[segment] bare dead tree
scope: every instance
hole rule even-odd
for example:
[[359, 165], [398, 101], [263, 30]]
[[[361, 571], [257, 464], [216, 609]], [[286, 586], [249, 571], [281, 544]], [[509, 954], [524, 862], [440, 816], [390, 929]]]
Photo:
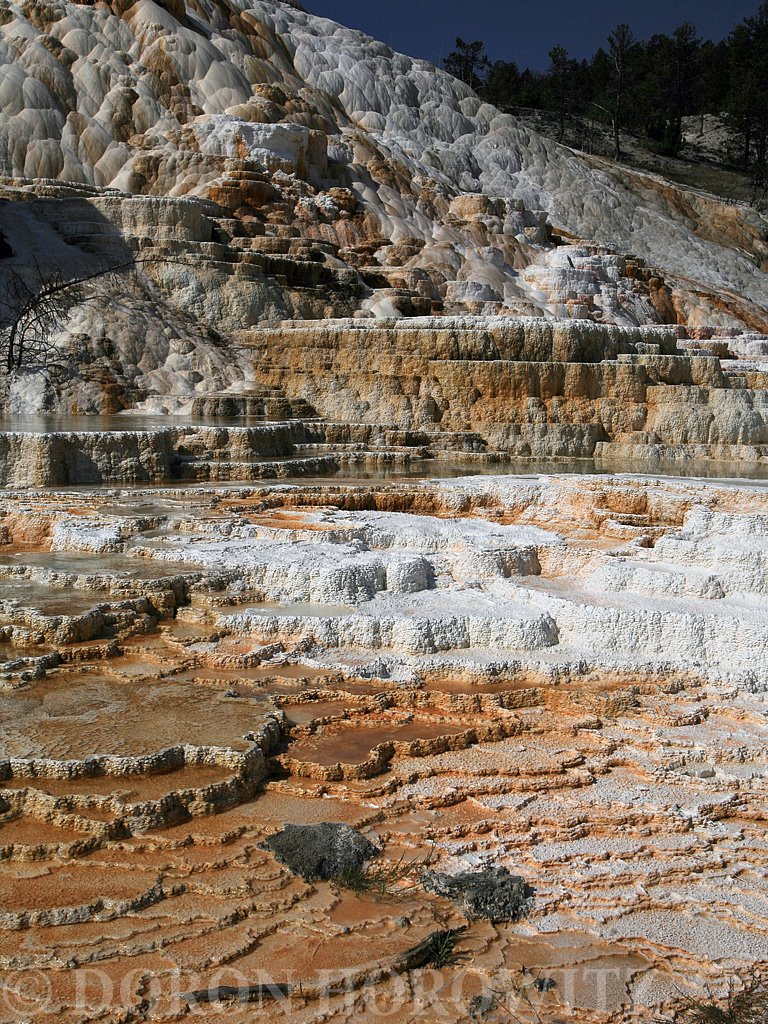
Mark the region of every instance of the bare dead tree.
[[614, 139], [615, 160], [620, 161], [622, 157], [620, 133], [623, 123], [624, 108], [627, 94], [633, 54], [637, 46], [637, 42], [628, 24], [622, 23], [609, 36], [609, 54], [613, 69], [613, 109], [611, 113]]
[[100, 278], [105, 278], [121, 270], [134, 268], [137, 260], [131, 259], [117, 265], [106, 265], [86, 273], [68, 276], [57, 266], [42, 268], [38, 260], [34, 259], [22, 268], [6, 267], [0, 285], [0, 371], [9, 375], [24, 368], [49, 371], [63, 368], [58, 362], [54, 339], [63, 329], [72, 311], [86, 299], [84, 285]]
[[78, 305], [96, 298], [96, 293], [84, 286], [94, 282], [105, 282], [115, 275], [128, 271], [137, 272], [143, 266], [175, 264], [187, 266], [189, 261], [181, 257], [130, 257], [118, 263], [105, 263], [87, 272], [68, 276], [59, 266], [43, 267], [36, 258], [20, 266], [4, 266], [0, 275], [0, 378], [25, 369], [52, 373], [69, 374], [73, 368], [73, 360], [60, 357], [56, 344], [56, 337], [61, 334], [72, 312]]

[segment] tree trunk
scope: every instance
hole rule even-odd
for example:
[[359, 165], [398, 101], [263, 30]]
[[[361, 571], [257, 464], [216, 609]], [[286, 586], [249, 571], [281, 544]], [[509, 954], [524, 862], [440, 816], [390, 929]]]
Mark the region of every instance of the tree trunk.
[[751, 125], [747, 122], [744, 129], [744, 139], [743, 162], [745, 167], [749, 167], [752, 146], [751, 129]]
[[8, 373], [11, 373], [13, 369], [15, 361], [15, 341], [18, 327], [18, 323], [14, 323], [9, 336], [7, 354], [7, 369]]
[[619, 162], [622, 158], [620, 136], [620, 128], [623, 94], [623, 73], [620, 69], [617, 84], [617, 91], [613, 122], [614, 136], [615, 160]]

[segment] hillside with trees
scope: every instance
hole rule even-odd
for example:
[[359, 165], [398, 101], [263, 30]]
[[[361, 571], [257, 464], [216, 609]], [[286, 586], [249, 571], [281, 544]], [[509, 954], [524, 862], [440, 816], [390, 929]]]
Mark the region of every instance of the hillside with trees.
[[549, 68], [542, 73], [504, 60], [490, 62], [483, 42], [457, 39], [455, 50], [444, 59], [444, 68], [477, 90], [483, 98], [572, 148], [662, 173], [672, 179], [735, 199], [748, 201], [762, 210], [768, 205], [768, 0], [752, 16], [735, 25], [728, 37], [718, 43], [701, 37], [693, 23], [684, 22], [669, 35], [655, 34], [647, 40], [637, 39], [628, 24], [619, 24], [589, 59], [576, 60], [560, 42], [549, 51]]

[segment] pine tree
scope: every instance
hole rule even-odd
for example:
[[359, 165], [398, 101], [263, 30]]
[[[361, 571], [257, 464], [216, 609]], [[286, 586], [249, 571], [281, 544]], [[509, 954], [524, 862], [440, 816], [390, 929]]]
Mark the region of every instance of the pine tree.
[[565, 129], [565, 116], [571, 104], [575, 63], [569, 58], [568, 51], [563, 47], [559, 45], [549, 51], [550, 67], [548, 73], [548, 77], [558, 116], [559, 131], [558, 136], [558, 142], [562, 143]]
[[741, 163], [752, 170], [753, 202], [761, 202], [766, 186], [768, 149], [768, 49], [768, 2], [763, 2], [754, 17], [746, 19], [735, 28], [729, 38], [731, 66], [731, 84], [726, 106], [727, 122], [733, 137], [739, 141], [741, 150]]
[[444, 59], [443, 64], [446, 71], [475, 90], [481, 87], [491, 66], [485, 47], [482, 41], [467, 42], [457, 36], [454, 50]]

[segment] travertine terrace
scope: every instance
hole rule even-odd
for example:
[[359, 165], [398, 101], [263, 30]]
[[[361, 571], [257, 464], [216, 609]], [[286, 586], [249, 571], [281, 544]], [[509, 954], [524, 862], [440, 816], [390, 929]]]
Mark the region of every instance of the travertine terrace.
[[[272, 982], [261, 1003], [216, 1002], [229, 1019], [358, 1020], [374, 1006], [400, 1020], [503, 1020], [510, 1010], [533, 1019], [646, 1020], [708, 984], [720, 995], [727, 979], [768, 960], [763, 828], [765, 801], [764, 703], [768, 625], [768, 498], [762, 487], [624, 477], [486, 477], [422, 483], [241, 485], [198, 490], [8, 492], [2, 503], [2, 818], [2, 963], [26, 1011], [3, 1019], [34, 1017], [34, 993], [23, 987], [28, 967], [57, 1020], [83, 1020], [83, 985], [91, 1019], [175, 1020], [179, 1012], [214, 1012], [206, 1000]], [[394, 878], [383, 894], [355, 893], [339, 882], [302, 882], [260, 845], [287, 822], [353, 824], [373, 842]], [[532, 890], [527, 915], [515, 924], [475, 919], [422, 883], [425, 861], [431, 869], [455, 874], [491, 866], [521, 875]], [[456, 929], [458, 960], [438, 971], [414, 954], [435, 931]]]
[[22, 0], [0, 4], [0, 302], [54, 276], [86, 278], [80, 297], [40, 343], [48, 365], [0, 363], [0, 1023], [130, 1024], [187, 1020], [339, 1022], [611, 1024], [673, 1019], [690, 996], [718, 998], [768, 969], [765, 710], [768, 682], [768, 375], [768, 221], [757, 210], [556, 146], [434, 67], [280, 0]]
[[669, 326], [611, 327], [589, 321], [534, 318], [427, 317], [423, 318], [294, 322], [235, 334], [240, 363], [251, 366], [252, 386], [241, 392], [208, 392], [175, 405], [172, 395], [163, 400], [177, 415], [163, 419], [123, 415], [109, 418], [107, 430], [80, 416], [77, 429], [16, 429], [0, 430], [0, 483], [11, 486], [272, 479], [288, 475], [319, 476], [358, 466], [377, 468], [463, 461], [488, 466], [513, 460], [579, 462], [586, 468], [679, 468], [692, 462], [710, 469], [739, 464], [743, 473], [764, 466], [768, 455], [768, 365], [760, 356], [768, 342], [760, 336], [740, 335], [681, 341], [678, 329]]

